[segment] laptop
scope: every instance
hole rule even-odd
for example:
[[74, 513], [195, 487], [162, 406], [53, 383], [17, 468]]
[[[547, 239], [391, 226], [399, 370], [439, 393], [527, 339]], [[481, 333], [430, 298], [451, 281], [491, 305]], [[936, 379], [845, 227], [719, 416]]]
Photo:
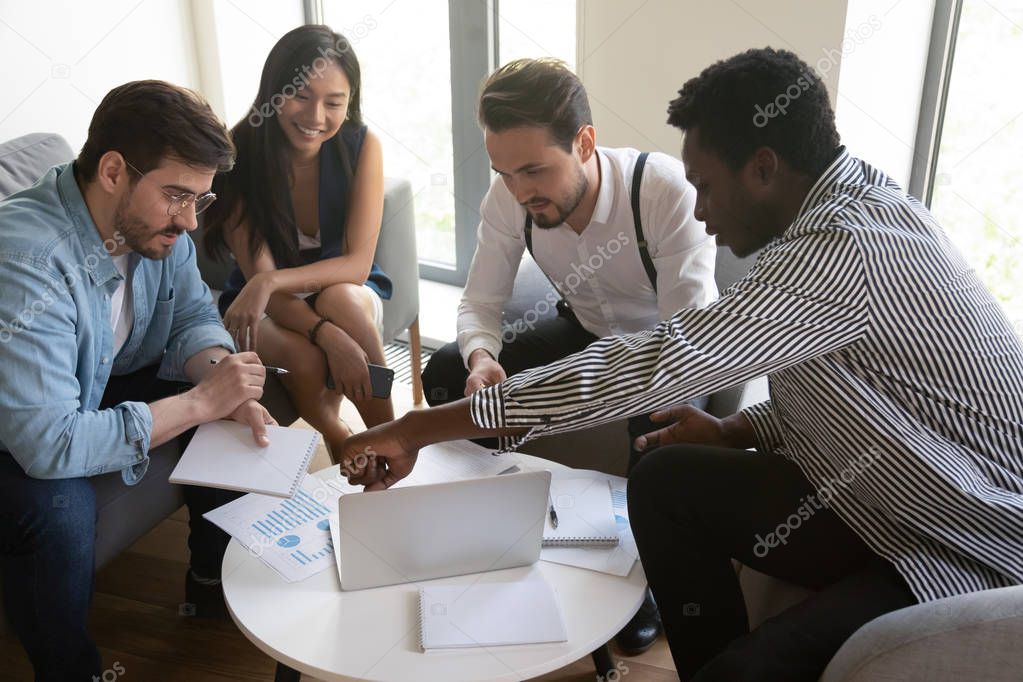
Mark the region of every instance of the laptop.
[[551, 475], [549, 471], [536, 471], [427, 485], [412, 486], [381, 491], [343, 495], [339, 501], [338, 544], [337, 555], [342, 589], [348, 591], [530, 565], [539, 559], [545, 517], [547, 513]]

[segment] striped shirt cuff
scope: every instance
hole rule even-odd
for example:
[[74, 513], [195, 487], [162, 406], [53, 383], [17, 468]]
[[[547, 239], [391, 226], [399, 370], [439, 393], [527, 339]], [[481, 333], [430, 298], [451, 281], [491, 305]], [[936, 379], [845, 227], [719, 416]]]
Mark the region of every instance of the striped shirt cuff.
[[471, 394], [469, 406], [471, 419], [477, 427], [491, 429], [505, 428], [503, 384], [497, 384], [479, 390]]
[[506, 414], [505, 395], [505, 384], [502, 383], [476, 391], [470, 397], [469, 409], [471, 421], [480, 428], [497, 429], [520, 426], [529, 429], [527, 433], [516, 436], [499, 436], [499, 448], [496, 454], [512, 451], [541, 435], [549, 428], [550, 418], [534, 415], [526, 417], [522, 416], [509, 420]]
[[774, 413], [771, 401], [768, 400], [740, 410], [750, 422], [753, 428], [757, 442], [757, 450], [764, 453], [773, 451], [783, 445], [783, 435], [781, 427]]

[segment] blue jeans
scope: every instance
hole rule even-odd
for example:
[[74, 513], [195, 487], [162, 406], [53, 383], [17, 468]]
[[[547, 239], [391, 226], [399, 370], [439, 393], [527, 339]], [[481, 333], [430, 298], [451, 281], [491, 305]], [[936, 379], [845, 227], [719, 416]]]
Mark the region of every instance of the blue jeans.
[[[89, 681], [102, 676], [103, 668], [99, 651], [87, 632], [87, 618], [93, 590], [97, 509], [94, 488], [87, 478], [45, 480], [28, 477], [10, 454], [0, 451], [0, 566], [3, 578], [3, 597], [5, 610], [34, 667], [37, 681]], [[184, 490], [190, 513], [191, 570], [204, 577], [220, 577], [220, 564], [230, 537], [202, 518], [202, 514], [237, 497], [240, 493], [188, 486]], [[150, 402], [184, 390], [189, 386], [157, 379], [155, 366], [121, 377], [112, 377], [105, 392], [101, 408], [130, 399]], [[188, 440], [193, 431], [187, 431], [178, 438]]]
[[29, 478], [9, 453], [0, 453], [0, 560], [3, 571], [3, 596], [6, 613], [35, 668], [37, 681], [92, 680], [92, 675], [102, 675], [102, 664], [99, 652], [86, 631], [87, 616], [92, 594], [96, 516], [96, 500], [92, 485], [85, 478], [46, 480]]

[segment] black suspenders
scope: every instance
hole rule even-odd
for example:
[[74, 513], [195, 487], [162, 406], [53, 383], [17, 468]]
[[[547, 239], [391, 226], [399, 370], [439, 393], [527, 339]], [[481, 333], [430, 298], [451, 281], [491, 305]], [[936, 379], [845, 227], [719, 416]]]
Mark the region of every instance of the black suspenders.
[[[648, 246], [643, 233], [640, 211], [640, 189], [644, 167], [649, 153], [644, 151], [637, 159], [634, 170], [630, 196], [634, 227], [640, 257], [649, 280], [655, 292], [657, 291], [657, 272], [649, 253]], [[534, 258], [532, 240], [532, 231], [533, 223], [530, 215], [527, 210], [524, 227], [524, 236], [527, 249]], [[563, 296], [555, 283], [551, 280], [559, 295], [564, 300]]]

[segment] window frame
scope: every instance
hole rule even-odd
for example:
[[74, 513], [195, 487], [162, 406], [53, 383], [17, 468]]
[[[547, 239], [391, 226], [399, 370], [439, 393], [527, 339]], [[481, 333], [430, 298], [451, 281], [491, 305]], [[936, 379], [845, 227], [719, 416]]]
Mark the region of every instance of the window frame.
[[[497, 0], [448, 0], [451, 84], [452, 135], [454, 176], [452, 180], [455, 212], [455, 252], [454, 264], [419, 258], [419, 278], [464, 287], [476, 245], [476, 231], [480, 220], [479, 207], [490, 185], [490, 163], [483, 141], [483, 134], [476, 121], [477, 85], [496, 68], [498, 31]], [[322, 23], [324, 14], [323, 0], [303, 0], [305, 23]]]
[[908, 192], [930, 209], [935, 183], [940, 147], [959, 26], [963, 4], [963, 0], [935, 0], [927, 59]]

